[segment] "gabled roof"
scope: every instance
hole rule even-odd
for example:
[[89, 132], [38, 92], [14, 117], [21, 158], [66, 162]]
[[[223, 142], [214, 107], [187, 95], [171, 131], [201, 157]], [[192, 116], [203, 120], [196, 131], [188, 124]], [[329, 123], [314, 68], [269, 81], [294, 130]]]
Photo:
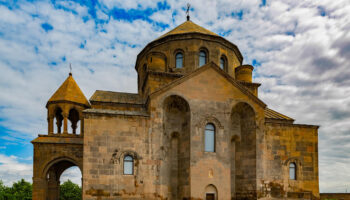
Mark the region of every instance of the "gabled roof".
[[295, 120], [291, 118], [278, 112], [268, 108], [266, 108], [265, 111], [265, 117], [269, 119], [282, 120], [294, 121]]
[[47, 105], [54, 102], [58, 102], [67, 101], [75, 103], [77, 103], [85, 105], [89, 107], [90, 105], [87, 99], [72, 76], [72, 74], [70, 73], [66, 80], [63, 83], [59, 88], [53, 95], [49, 100], [47, 103]]
[[157, 90], [150, 94], [150, 96], [154, 96], [158, 94], [160, 94], [184, 82], [190, 78], [210, 68], [212, 68], [224, 77], [243, 93], [248, 96], [255, 102], [264, 108], [266, 108], [266, 104], [253, 94], [250, 91], [240, 84], [238, 82], [225, 72], [218, 67], [214, 62], [210, 62], [203, 66], [178, 79], [172, 82]]
[[110, 91], [106, 91], [96, 90], [95, 92], [90, 99], [90, 102], [96, 102], [113, 103], [132, 104], [143, 104], [143, 102], [141, 97], [139, 94], [131, 93], [116, 92]]
[[208, 35], [218, 36], [217, 34], [202, 27], [196, 24], [189, 20], [188, 20], [170, 31], [166, 33], [158, 38], [157, 39], [163, 38], [167, 36], [172, 35], [188, 33], [200, 33]]

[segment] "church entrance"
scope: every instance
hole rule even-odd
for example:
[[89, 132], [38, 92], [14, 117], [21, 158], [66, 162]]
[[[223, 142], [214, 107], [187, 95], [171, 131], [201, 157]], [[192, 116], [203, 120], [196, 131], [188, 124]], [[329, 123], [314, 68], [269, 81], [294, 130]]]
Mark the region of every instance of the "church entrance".
[[206, 196], [206, 200], [215, 200], [215, 194], [211, 194], [207, 193]]
[[[64, 179], [66, 180], [69, 178], [66, 176], [70, 176], [71, 179], [76, 177], [69, 175], [73, 170], [78, 171], [77, 170], [81, 172], [79, 167], [73, 162], [69, 160], [63, 159], [50, 166], [46, 174], [47, 186], [47, 197], [46, 195], [47, 200], [56, 200], [60, 199], [60, 191], [61, 175], [63, 175]], [[81, 196], [81, 192], [80, 190], [80, 194]]]

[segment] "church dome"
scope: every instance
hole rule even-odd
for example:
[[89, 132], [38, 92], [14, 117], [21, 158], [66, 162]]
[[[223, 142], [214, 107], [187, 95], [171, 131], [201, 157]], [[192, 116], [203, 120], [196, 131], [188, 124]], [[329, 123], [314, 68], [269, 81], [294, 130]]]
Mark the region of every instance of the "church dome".
[[218, 36], [217, 34], [202, 27], [196, 24], [189, 20], [185, 22], [178, 26], [172, 30], [168, 32], [161, 36], [157, 39], [156, 40], [163, 38], [167, 36], [174, 35], [190, 33], [198, 33], [207, 35]]
[[152, 73], [155, 80], [161, 79], [160, 85], [166, 84], [169, 81], [189, 73], [210, 62], [214, 63], [234, 79], [236, 68], [242, 65], [243, 57], [236, 45], [215, 33], [200, 26], [189, 20], [188, 20], [161, 36], [146, 45], [137, 57], [135, 68], [138, 74], [138, 89], [140, 94], [152, 92], [154, 89], [148, 89], [147, 81]]

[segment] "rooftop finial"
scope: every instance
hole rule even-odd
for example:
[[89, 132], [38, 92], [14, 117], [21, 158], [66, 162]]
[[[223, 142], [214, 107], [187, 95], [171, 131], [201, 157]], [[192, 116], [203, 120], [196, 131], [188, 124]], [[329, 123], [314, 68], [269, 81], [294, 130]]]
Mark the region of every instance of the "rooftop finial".
[[69, 66], [70, 67], [70, 71], [69, 75], [72, 76], [72, 71], [71, 62]]
[[187, 12], [186, 10], [187, 17], [187, 21], [191, 20], [190, 19], [189, 10], [190, 12], [190, 6], [191, 6], [188, 2], [187, 4]]

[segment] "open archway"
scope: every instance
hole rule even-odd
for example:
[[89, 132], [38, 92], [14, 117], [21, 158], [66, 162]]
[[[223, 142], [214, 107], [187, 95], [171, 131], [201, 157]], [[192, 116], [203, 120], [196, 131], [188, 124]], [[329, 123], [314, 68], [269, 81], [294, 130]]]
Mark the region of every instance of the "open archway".
[[69, 133], [76, 134], [80, 134], [80, 120], [81, 122], [79, 112], [78, 113], [77, 109], [73, 108], [72, 109], [71, 108], [69, 112], [68, 119], [69, 120], [68, 123], [69, 123], [68, 128], [70, 129]]
[[55, 110], [54, 115], [54, 133], [59, 134], [63, 133], [62, 132], [63, 121], [63, 117], [62, 113], [63, 113], [62, 109], [59, 107], [58, 106]]
[[56, 200], [60, 199], [60, 191], [61, 177], [65, 177], [64, 176], [63, 174], [68, 172], [69, 173], [72, 169], [76, 171], [80, 171], [80, 178], [81, 176], [81, 169], [75, 161], [71, 159], [67, 158], [61, 158], [54, 161], [49, 164], [48, 165], [44, 171], [45, 179], [46, 177], [47, 186], [46, 199], [49, 200]]

